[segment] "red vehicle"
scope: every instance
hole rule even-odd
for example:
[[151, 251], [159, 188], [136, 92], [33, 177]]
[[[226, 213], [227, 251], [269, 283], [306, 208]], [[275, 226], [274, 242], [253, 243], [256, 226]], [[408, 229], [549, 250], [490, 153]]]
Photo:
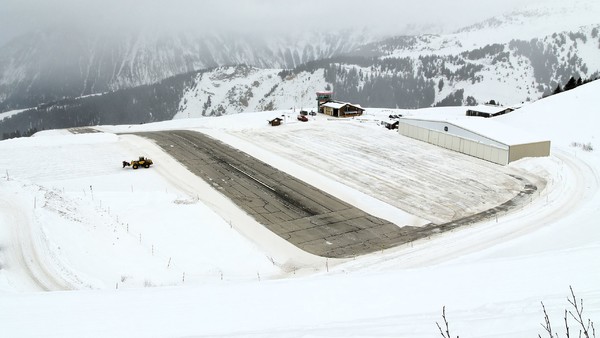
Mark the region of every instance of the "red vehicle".
[[309, 121], [308, 120], [307, 116], [303, 115], [298, 115], [297, 119], [300, 121], [305, 122]]

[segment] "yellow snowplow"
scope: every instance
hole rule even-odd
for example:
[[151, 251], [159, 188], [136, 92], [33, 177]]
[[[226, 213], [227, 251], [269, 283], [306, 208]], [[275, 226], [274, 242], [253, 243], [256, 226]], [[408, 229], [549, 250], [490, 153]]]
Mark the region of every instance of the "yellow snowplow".
[[123, 161], [122, 163], [124, 169], [126, 166], [130, 166], [134, 169], [138, 169], [138, 167], [141, 167], [148, 168], [153, 164], [152, 160], [143, 156], [140, 156], [138, 160], [132, 160], [131, 162]]

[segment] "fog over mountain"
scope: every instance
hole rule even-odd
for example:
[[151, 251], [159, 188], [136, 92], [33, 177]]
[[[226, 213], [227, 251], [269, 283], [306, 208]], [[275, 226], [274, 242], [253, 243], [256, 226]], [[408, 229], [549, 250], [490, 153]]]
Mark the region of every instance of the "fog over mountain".
[[[222, 32], [242, 32], [250, 35], [295, 34], [310, 29], [336, 30], [366, 28], [380, 33], [397, 34], [438, 33], [455, 29], [522, 6], [524, 2], [517, 0], [495, 1], [459, 0], [450, 2], [443, 0], [428, 0], [415, 3], [407, 1], [375, 0], [367, 2], [359, 0], [303, 1], [249, 0], [245, 1], [225, 0], [176, 0], [172, 1], [114, 0], [97, 1], [89, 0], [34, 0], [30, 1], [14, 0], [3, 0], [0, 4], [0, 47], [16, 36], [35, 30], [44, 30], [50, 27], [63, 26], [75, 31], [82, 30], [102, 31], [110, 34], [150, 27], [158, 32], [189, 30], [208, 30]], [[533, 0], [526, 3], [542, 2]]]
[[68, 0], [34, 3], [8, 0], [0, 3], [0, 81], [0, 133], [8, 135], [26, 135], [37, 130], [101, 124], [143, 123], [183, 117], [224, 115], [250, 111], [274, 110], [313, 105], [315, 90], [334, 90], [337, 99], [380, 108], [417, 108], [438, 105], [461, 105], [497, 101], [510, 104], [539, 99], [571, 80], [591, 80], [600, 77], [600, 4], [595, 0], [498, 1], [481, 3], [469, 0], [448, 1], [434, 0], [411, 4], [401, 1], [375, 0], [367, 4], [358, 0], [285, 2], [268, 0], [214, 1], [175, 0], [168, 3], [136, 0], [95, 2]]

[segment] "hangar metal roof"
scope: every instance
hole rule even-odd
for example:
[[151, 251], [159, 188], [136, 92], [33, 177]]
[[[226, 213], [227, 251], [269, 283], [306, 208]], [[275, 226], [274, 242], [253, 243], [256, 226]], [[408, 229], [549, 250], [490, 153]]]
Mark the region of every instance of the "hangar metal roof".
[[423, 118], [416, 118], [408, 117], [401, 120], [406, 122], [413, 121], [412, 125], [419, 125], [418, 121], [446, 123], [463, 129], [470, 132], [508, 146], [549, 141], [549, 138], [544, 138], [532, 132], [516, 128], [502, 123], [495, 120], [478, 117], [458, 117], [445, 119]]

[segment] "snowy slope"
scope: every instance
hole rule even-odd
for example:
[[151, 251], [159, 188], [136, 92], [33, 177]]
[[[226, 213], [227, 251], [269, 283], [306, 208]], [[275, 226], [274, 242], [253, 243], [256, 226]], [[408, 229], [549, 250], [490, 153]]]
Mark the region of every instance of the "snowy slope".
[[462, 52], [483, 47], [487, 45], [496, 43], [503, 44], [515, 40], [528, 40], [545, 36], [564, 31], [577, 31], [582, 27], [599, 25], [598, 16], [600, 12], [600, 4], [593, 0], [571, 0], [567, 1], [549, 0], [542, 3], [526, 4], [519, 10], [487, 19], [461, 29], [451, 34], [417, 36], [413, 39], [409, 39], [410, 43], [391, 51], [386, 49], [387, 57], [402, 57], [407, 56], [414, 57], [434, 53], [440, 55], [455, 55]]
[[[533, 128], [553, 141], [551, 158], [524, 159], [507, 166], [506, 170], [526, 171], [547, 181], [547, 185], [529, 204], [514, 212], [462, 229], [389, 250], [346, 261], [325, 260], [305, 254], [262, 230], [200, 180], [196, 179], [153, 144], [137, 137], [110, 133], [127, 131], [190, 128], [204, 131], [296, 175], [307, 177], [305, 160], [286, 156], [270, 151], [279, 138], [264, 138], [260, 148], [240, 136], [268, 131], [265, 120], [274, 115], [290, 115], [281, 129], [309, 142], [319, 130], [333, 136], [346, 125], [360, 138], [371, 138], [374, 143], [394, 139], [400, 146], [409, 140], [376, 124], [394, 110], [370, 109], [363, 119], [332, 121], [320, 116], [306, 123], [296, 122], [291, 111], [251, 113], [216, 118], [184, 119], [147, 125], [101, 127], [105, 133], [71, 135], [65, 131], [39, 132], [35, 137], [1, 141], [0, 149], [0, 328], [9, 337], [105, 337], [176, 337], [183, 336], [268, 337], [399, 337], [434, 337], [440, 335], [434, 322], [441, 321], [441, 309], [445, 304], [452, 335], [486, 337], [525, 337], [543, 333], [539, 323], [544, 320], [539, 301], [545, 304], [556, 331], [560, 332], [570, 284], [585, 301], [585, 314], [597, 322], [600, 315], [600, 286], [598, 219], [600, 215], [600, 157], [597, 151], [588, 152], [569, 145], [572, 140], [594, 143], [598, 139], [596, 97], [600, 84], [595, 82], [540, 101], [497, 119], [516, 128]], [[311, 170], [310, 182], [376, 209], [388, 203], [371, 199], [340, 181]], [[119, 162], [142, 153], [155, 159], [156, 166], [148, 170], [121, 169]], [[448, 114], [457, 109], [431, 109], [426, 114]], [[477, 160], [464, 156], [463, 166], [474, 166]], [[358, 166], [369, 165], [367, 153], [364, 160], [353, 158]], [[39, 293], [33, 291], [67, 289], [72, 291]], [[42, 160], [43, 166], [31, 165], [31, 159]], [[430, 147], [427, 152], [438, 155], [440, 150]], [[368, 180], [369, 171], [356, 178]], [[340, 159], [348, 156], [335, 150]], [[415, 116], [423, 112], [407, 111]]]
[[[447, 55], [439, 55], [443, 50], [424, 50], [400, 49], [397, 54], [384, 55], [380, 61], [366, 60], [357, 63], [332, 60], [321, 62], [319, 66], [302, 67], [294, 71], [271, 69], [259, 69], [247, 66], [221, 67], [199, 74], [192, 85], [185, 92], [179, 106], [179, 112], [175, 118], [228, 115], [243, 112], [300, 108], [315, 109], [315, 92], [332, 88], [337, 99], [365, 105], [388, 107], [423, 107], [437, 104], [460, 91], [462, 97], [452, 104], [466, 104], [471, 98], [480, 103], [494, 101], [510, 105], [537, 100], [555, 89], [558, 84], [564, 85], [571, 77], [593, 78], [600, 73], [600, 24], [581, 27], [576, 30], [559, 32], [545, 36], [538, 36], [533, 40], [515, 40], [488, 45], [470, 47], [465, 51], [449, 50]], [[434, 38], [419, 37], [425, 39], [416, 45], [436, 49]]]
[[245, 66], [236, 66], [234, 67], [220, 67], [208, 72], [200, 73], [193, 84], [184, 94], [177, 113], [174, 119], [195, 117], [228, 115], [244, 112], [262, 111], [288, 109], [297, 109], [316, 110], [315, 92], [325, 90], [326, 84], [322, 70], [311, 72], [303, 72], [283, 78], [278, 75], [282, 69], [261, 69]]
[[[597, 103], [590, 99], [597, 95], [600, 89], [600, 81], [594, 81], [573, 90], [565, 92], [558, 95], [554, 95], [525, 106], [506, 116], [501, 116], [496, 120], [512, 125], [550, 135], [554, 142], [564, 147], [571, 146], [573, 142], [600, 146], [596, 124], [594, 122], [600, 112], [600, 108]], [[559, 128], [555, 127], [560, 120]]]
[[77, 29], [66, 26], [33, 32], [16, 38], [0, 48], [0, 104], [4, 101], [8, 109], [13, 107], [22, 108], [60, 99], [110, 91], [154, 83], [175, 75], [219, 66], [245, 64], [262, 68], [292, 68], [300, 64], [350, 51], [361, 44], [379, 39], [378, 35], [362, 31], [338, 31], [304, 30], [304, 34], [270, 34], [263, 36], [248, 36], [242, 32], [234, 34], [204, 30], [193, 30], [181, 32], [158, 32], [157, 27], [148, 27], [134, 31], [119, 31], [114, 27], [107, 27], [100, 32], [84, 27]]

